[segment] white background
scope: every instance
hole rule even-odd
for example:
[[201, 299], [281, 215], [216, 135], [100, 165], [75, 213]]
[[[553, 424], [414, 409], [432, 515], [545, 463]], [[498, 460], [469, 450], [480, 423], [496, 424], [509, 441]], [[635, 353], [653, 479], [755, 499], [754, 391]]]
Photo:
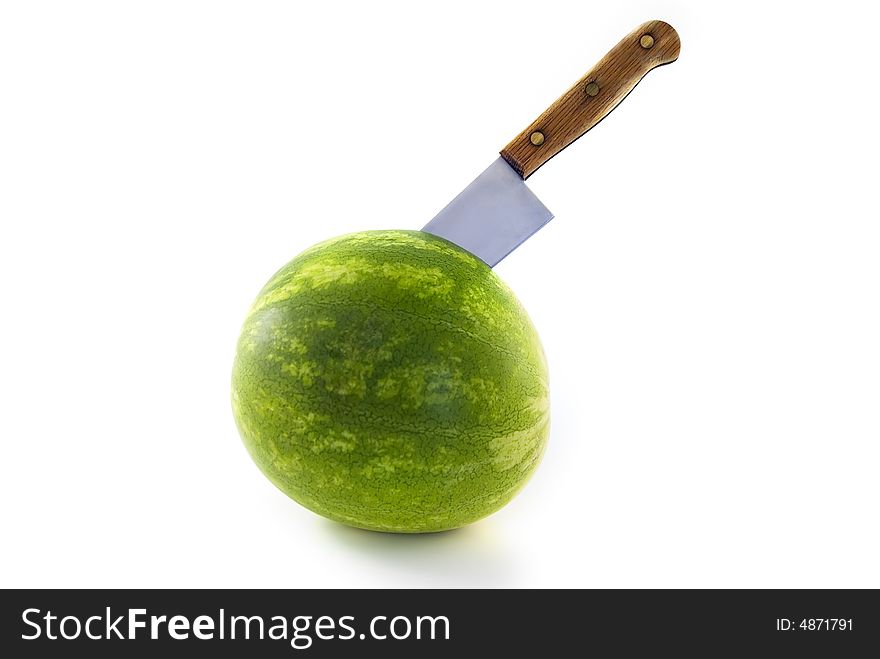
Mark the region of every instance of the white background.
[[[0, 10], [0, 453], [0, 586], [247, 586], [880, 587], [880, 214], [878, 208], [877, 8], [869, 2], [591, 2], [456, 2], [6, 2]], [[556, 214], [555, 220], [496, 269], [525, 304], [542, 336], [551, 368], [553, 427], [546, 459], [525, 491], [500, 513], [461, 531], [419, 538], [349, 530], [317, 517], [277, 492], [250, 461], [237, 435], [228, 401], [231, 364], [239, 326], [256, 292], [273, 272], [301, 250], [332, 235], [373, 228], [419, 228], [493, 159], [498, 150], [637, 24], [654, 17], [674, 24], [684, 44], [679, 62], [652, 72], [608, 119], [530, 179], [530, 186]]]

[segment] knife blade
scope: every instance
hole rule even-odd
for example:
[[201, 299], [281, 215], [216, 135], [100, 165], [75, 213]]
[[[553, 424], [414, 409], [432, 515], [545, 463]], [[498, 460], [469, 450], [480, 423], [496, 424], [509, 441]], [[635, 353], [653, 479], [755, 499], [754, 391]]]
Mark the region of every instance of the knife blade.
[[528, 187], [520, 175], [500, 156], [482, 173], [433, 218], [422, 230], [444, 238], [462, 247], [493, 267], [518, 246], [553, 218], [552, 214]]
[[455, 243], [493, 267], [552, 219], [553, 215], [527, 186], [525, 180], [544, 164], [588, 131], [612, 111], [650, 70], [677, 60], [681, 48], [677, 32], [667, 23], [655, 20], [642, 24], [625, 37], [564, 94], [502, 150], [499, 158], [494, 162], [437, 214], [422, 230]]

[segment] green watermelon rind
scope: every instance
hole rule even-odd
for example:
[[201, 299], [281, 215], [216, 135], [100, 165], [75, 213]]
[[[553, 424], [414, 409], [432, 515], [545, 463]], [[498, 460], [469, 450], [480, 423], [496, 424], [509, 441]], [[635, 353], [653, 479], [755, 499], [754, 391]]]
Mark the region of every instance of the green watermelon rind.
[[549, 403], [547, 365], [537, 332], [513, 293], [487, 265], [452, 242], [418, 231], [370, 231], [333, 238], [306, 250], [277, 272], [257, 296], [242, 327], [233, 369], [232, 392], [233, 412], [245, 446], [256, 464], [279, 489], [311, 511], [347, 525], [378, 531], [410, 533], [441, 531], [466, 525], [500, 509], [525, 485], [543, 455], [549, 432]]

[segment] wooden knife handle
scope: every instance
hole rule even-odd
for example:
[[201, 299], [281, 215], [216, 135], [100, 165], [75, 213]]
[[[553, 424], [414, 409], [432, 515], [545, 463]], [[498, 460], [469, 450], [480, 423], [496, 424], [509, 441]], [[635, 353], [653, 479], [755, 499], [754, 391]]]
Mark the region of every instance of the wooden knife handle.
[[667, 23], [655, 20], [644, 23], [624, 38], [569, 90], [555, 102], [500, 152], [503, 158], [525, 179], [554, 156], [583, 135], [612, 111], [650, 70], [677, 60], [681, 48], [678, 33]]

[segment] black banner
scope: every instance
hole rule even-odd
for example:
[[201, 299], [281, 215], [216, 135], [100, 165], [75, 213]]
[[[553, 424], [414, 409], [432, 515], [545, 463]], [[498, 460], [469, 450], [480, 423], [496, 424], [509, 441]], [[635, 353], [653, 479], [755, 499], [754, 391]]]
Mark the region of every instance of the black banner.
[[0, 650], [8, 657], [88, 656], [93, 657], [145, 656], [190, 657], [195, 653], [230, 652], [249, 657], [331, 657], [368, 655], [437, 657], [459, 652], [489, 651], [494, 656], [563, 656], [601, 652], [606, 656], [629, 656], [647, 650], [683, 656], [711, 656], [736, 650], [746, 656], [861, 656], [880, 647], [880, 595], [872, 590], [734, 590], [614, 591], [364, 590], [2, 590]]

